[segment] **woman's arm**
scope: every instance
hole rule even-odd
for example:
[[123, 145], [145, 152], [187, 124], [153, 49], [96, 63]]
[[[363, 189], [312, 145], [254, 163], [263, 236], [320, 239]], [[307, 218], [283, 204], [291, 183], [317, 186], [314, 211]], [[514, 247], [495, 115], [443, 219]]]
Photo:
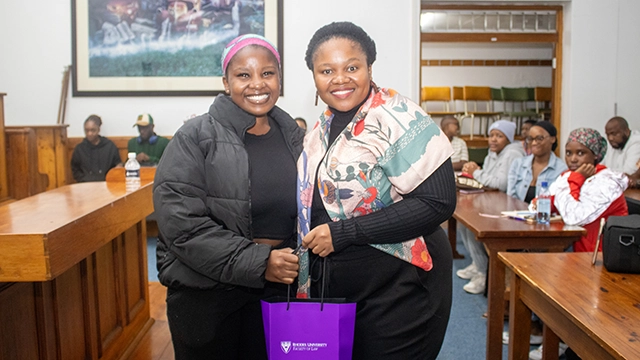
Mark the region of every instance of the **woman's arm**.
[[263, 244], [257, 244], [235, 232], [225, 228], [222, 224], [214, 221], [207, 206], [207, 180], [205, 174], [205, 155], [199, 147], [194, 135], [190, 136], [182, 132], [178, 132], [168, 146], [163, 155], [163, 160], [156, 170], [153, 199], [161, 240], [169, 251], [181, 262], [196, 272], [208, 278], [223, 283], [253, 287], [262, 287], [271, 247]]
[[[555, 195], [553, 202], [558, 211], [561, 215], [565, 223], [569, 225], [583, 225], [591, 223], [599, 217], [611, 204], [616, 199], [622, 194], [626, 188], [620, 174], [615, 174], [608, 170], [603, 170], [592, 177], [588, 183], [585, 183], [585, 178], [581, 173], [573, 172], [567, 176], [563, 176], [558, 179], [555, 184]], [[581, 189], [576, 189], [579, 183]]]
[[501, 191], [506, 192], [507, 188], [509, 172], [510, 167], [513, 162], [514, 161], [523, 155], [517, 151], [507, 150], [501, 157], [496, 160], [497, 162], [496, 166], [491, 168], [484, 166], [484, 168], [480, 170], [476, 170], [473, 174], [474, 178], [487, 187], [499, 189]]
[[340, 221], [329, 223], [334, 250], [339, 251], [350, 245], [381, 244], [402, 242], [423, 235], [427, 235], [435, 231], [440, 224], [449, 219], [455, 210], [456, 202], [456, 190], [452, 165], [450, 160], [447, 160], [414, 190], [404, 196], [402, 200], [378, 211], [362, 216]]

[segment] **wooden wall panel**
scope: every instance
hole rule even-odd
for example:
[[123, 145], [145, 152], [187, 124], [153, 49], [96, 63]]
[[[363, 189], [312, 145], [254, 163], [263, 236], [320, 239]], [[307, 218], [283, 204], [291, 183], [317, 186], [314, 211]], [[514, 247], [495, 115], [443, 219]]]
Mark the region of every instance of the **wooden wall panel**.
[[123, 325], [122, 319], [120, 287], [118, 283], [117, 272], [120, 262], [117, 256], [118, 252], [117, 248], [120, 240], [116, 240], [102, 247], [95, 254], [96, 270], [95, 279], [96, 277], [97, 301], [96, 307], [97, 314], [99, 349], [100, 356], [104, 349], [108, 348], [111, 342], [121, 334]]
[[0, 203], [9, 197], [8, 186], [7, 170], [6, 153], [5, 129], [4, 110], [4, 99], [5, 93], [0, 93]]
[[82, 285], [83, 282], [79, 265], [76, 265], [58, 277], [53, 282], [53, 288], [55, 305], [56, 323], [61, 324], [57, 329], [59, 336], [59, 343], [57, 347], [60, 355], [60, 359], [68, 360], [83, 360], [89, 358], [90, 349], [86, 346], [87, 342], [85, 330], [86, 326], [84, 310], [86, 305], [83, 298]]
[[[128, 255], [124, 258], [124, 267], [123, 271], [124, 287], [126, 299], [126, 312], [127, 324], [132, 320], [143, 307], [145, 302], [147, 302], [146, 294], [146, 290], [141, 281], [143, 278], [147, 278], [146, 245], [146, 239], [142, 239], [142, 235], [143, 231], [136, 226], [131, 228], [125, 232], [123, 239], [123, 245], [124, 253]], [[139, 259], [145, 259], [145, 261], [139, 261]]]
[[37, 160], [37, 138], [34, 130], [30, 128], [16, 129], [7, 129], [5, 133], [7, 142], [7, 158], [8, 178], [9, 196], [17, 200], [31, 196], [46, 190], [48, 185], [48, 178], [44, 175], [39, 173]]
[[33, 293], [33, 285], [29, 283], [0, 283], [0, 321], [0, 360], [12, 360], [19, 359], [30, 360], [39, 358], [37, 328], [37, 321], [35, 313], [35, 303]]

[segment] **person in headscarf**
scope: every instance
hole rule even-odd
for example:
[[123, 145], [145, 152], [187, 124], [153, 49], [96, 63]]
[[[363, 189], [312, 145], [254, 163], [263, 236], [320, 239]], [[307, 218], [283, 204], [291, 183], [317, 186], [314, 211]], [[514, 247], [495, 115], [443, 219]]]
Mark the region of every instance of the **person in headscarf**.
[[[550, 190], [552, 197], [552, 212], [559, 212], [565, 224], [582, 226], [587, 230], [587, 234], [573, 244], [574, 252], [593, 252], [596, 242], [601, 218], [607, 219], [610, 215], [621, 216], [628, 215], [628, 208], [623, 194], [628, 185], [628, 179], [625, 174], [607, 169], [601, 162], [607, 151], [607, 141], [598, 131], [590, 128], [577, 128], [570, 133], [565, 147], [565, 161], [569, 169], [564, 173], [551, 185]], [[599, 252], [603, 248], [600, 243]]]
[[298, 257], [291, 253], [296, 246], [295, 221], [297, 212], [296, 189], [296, 160], [301, 152], [304, 133], [289, 114], [276, 106], [281, 90], [281, 74], [280, 57], [275, 47], [262, 36], [248, 34], [236, 38], [226, 46], [222, 54], [223, 82], [226, 94], [218, 95], [207, 113], [189, 120], [178, 130], [163, 154], [156, 172], [153, 201], [159, 228], [157, 255], [160, 282], [167, 287], [167, 316], [176, 359], [267, 359], [265, 339], [259, 300], [274, 295], [286, 296], [288, 287], [298, 275]]

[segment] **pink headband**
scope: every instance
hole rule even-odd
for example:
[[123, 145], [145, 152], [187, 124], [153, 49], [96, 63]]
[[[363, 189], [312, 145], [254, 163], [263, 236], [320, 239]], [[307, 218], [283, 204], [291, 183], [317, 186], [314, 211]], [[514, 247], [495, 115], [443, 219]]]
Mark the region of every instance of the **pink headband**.
[[261, 46], [269, 50], [276, 58], [279, 66], [281, 60], [278, 52], [273, 44], [268, 40], [260, 35], [252, 34], [245, 34], [236, 38], [226, 45], [222, 55], [222, 67], [223, 73], [225, 75], [228, 64], [235, 54], [245, 47], [251, 45], [256, 45]]

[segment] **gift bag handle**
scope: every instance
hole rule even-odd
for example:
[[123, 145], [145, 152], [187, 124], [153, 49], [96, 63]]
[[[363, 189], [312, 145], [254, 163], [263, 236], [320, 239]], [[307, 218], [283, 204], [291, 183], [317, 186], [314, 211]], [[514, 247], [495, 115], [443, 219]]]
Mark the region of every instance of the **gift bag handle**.
[[[327, 257], [323, 258], [323, 262], [321, 290], [321, 294], [320, 311], [323, 311], [324, 303], [325, 280], [326, 268], [326, 258]], [[288, 311], [290, 307], [290, 302], [291, 286], [289, 283], [287, 290], [287, 306], [286, 310]], [[301, 250], [301, 246], [299, 245], [293, 252], [293, 254], [298, 255], [298, 254]]]

